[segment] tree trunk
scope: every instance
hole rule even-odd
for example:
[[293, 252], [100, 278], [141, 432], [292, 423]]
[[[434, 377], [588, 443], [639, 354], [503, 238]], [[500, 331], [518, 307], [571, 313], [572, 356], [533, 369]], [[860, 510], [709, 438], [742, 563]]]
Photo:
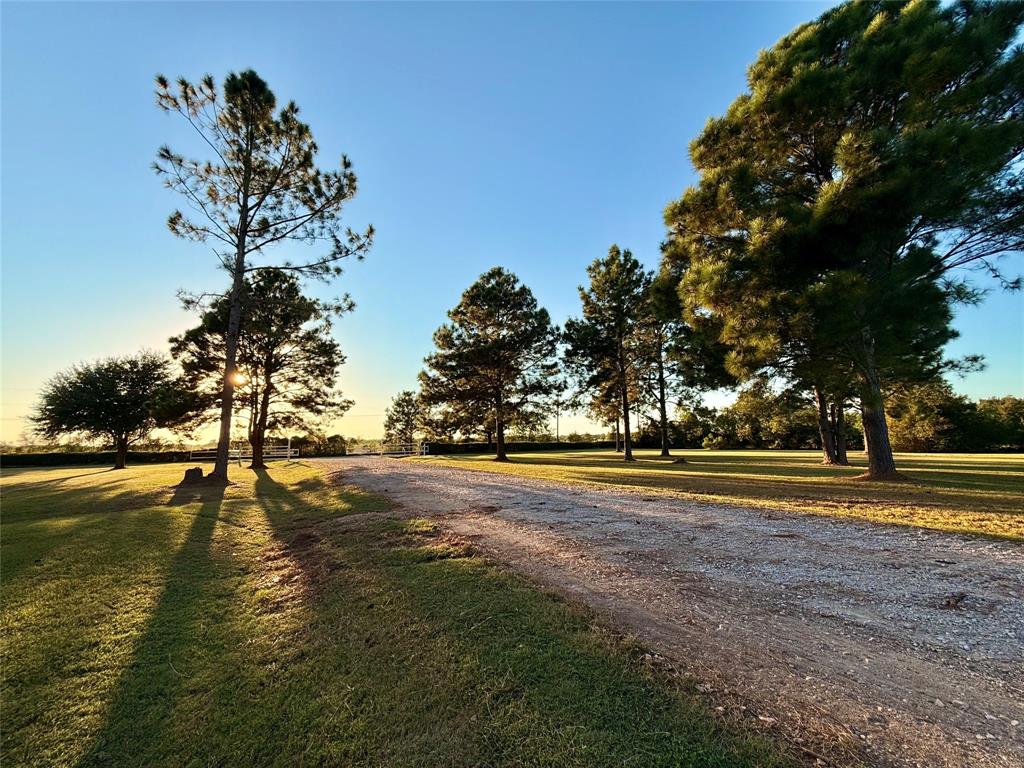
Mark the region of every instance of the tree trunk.
[[503, 419], [500, 414], [496, 416], [495, 434], [496, 440], [496, 454], [495, 461], [503, 462], [508, 461], [505, 445], [504, 426]]
[[249, 469], [267, 469], [264, 459], [265, 435], [257, 429], [254, 433], [250, 441], [250, 445], [252, 450], [252, 457]]
[[874, 356], [874, 342], [866, 330], [864, 336], [864, 359], [861, 369], [861, 411], [864, 435], [868, 461], [868, 471], [862, 478], [872, 480], [898, 480], [905, 479], [897, 472], [890, 442], [882, 392]]
[[628, 462], [635, 461], [632, 450], [630, 427], [630, 421], [628, 397], [623, 395], [623, 444], [624, 460]]
[[264, 457], [264, 452], [269, 412], [270, 396], [270, 383], [266, 381], [259, 405], [259, 412], [250, 442], [252, 449], [251, 469], [267, 469]]
[[621, 397], [623, 421], [623, 442], [624, 460], [627, 462], [635, 461], [632, 451], [630, 428], [630, 415], [629, 408], [628, 387], [624, 365], [620, 364], [621, 390]]
[[849, 462], [847, 452], [847, 432], [845, 418], [844, 402], [841, 400], [833, 403], [833, 415], [832, 419], [836, 458], [838, 464], [844, 466], [849, 466]]
[[217, 452], [214, 470], [208, 476], [226, 481], [230, 446], [235, 386], [237, 351], [241, 323], [242, 307], [244, 295], [244, 257], [240, 254], [236, 261], [230, 299], [229, 323], [225, 339], [225, 370], [222, 385], [220, 423]]
[[664, 362], [662, 356], [662, 350], [659, 345], [658, 358], [659, 407], [660, 423], [661, 445], [661, 457], [670, 457], [668, 431], [668, 425], [666, 383], [664, 369]]
[[821, 447], [823, 455], [822, 464], [829, 465], [837, 465], [838, 463], [833, 425], [829, 417], [827, 398], [819, 386], [815, 386], [813, 390], [816, 404]]
[[895, 480], [902, 479], [896, 468], [889, 439], [884, 408], [878, 401], [871, 402], [869, 393], [862, 394], [861, 410], [864, 434], [868, 459], [868, 471], [864, 477], [874, 480]]
[[251, 129], [247, 134], [246, 154], [244, 162], [238, 225], [236, 232], [236, 251], [232, 274], [232, 285], [230, 295], [229, 321], [225, 339], [225, 368], [222, 386], [219, 436], [214, 470], [208, 477], [227, 483], [235, 384], [237, 353], [245, 289], [245, 264], [249, 211], [249, 187], [251, 183]]
[[615, 421], [614, 428], [615, 452], [621, 452], [620, 443], [620, 439], [619, 418], [617, 417]]
[[126, 468], [126, 463], [128, 448], [128, 443], [126, 438], [118, 437], [115, 442], [115, 448], [116, 452], [114, 469], [122, 469]]

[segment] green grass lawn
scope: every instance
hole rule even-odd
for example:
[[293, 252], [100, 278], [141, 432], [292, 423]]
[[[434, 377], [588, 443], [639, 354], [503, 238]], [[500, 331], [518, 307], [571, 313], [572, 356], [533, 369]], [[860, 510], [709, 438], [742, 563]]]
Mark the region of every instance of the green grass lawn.
[[183, 465], [144, 466], [116, 472], [86, 467], [5, 471], [1, 481], [3, 510], [0, 585], [2, 628], [2, 765], [12, 766], [262, 766], [266, 765], [479, 766], [769, 766], [790, 764], [780, 745], [716, 715], [696, 692], [646, 664], [637, 645], [596, 627], [592, 617], [473, 555], [422, 520], [399, 518], [380, 499], [326, 481], [315, 468], [294, 464], [259, 473], [237, 468], [227, 490], [175, 491]]
[[659, 459], [657, 451], [637, 450], [638, 463], [626, 464], [619, 453], [594, 450], [514, 454], [509, 463], [495, 463], [490, 456], [451, 456], [408, 459], [469, 469], [511, 473], [568, 483], [620, 488], [793, 511], [843, 516], [945, 530], [1024, 539], [1024, 454], [897, 454], [897, 465], [911, 480], [904, 483], [875, 483], [854, 479], [867, 468], [863, 455], [851, 455], [852, 467], [822, 467], [818, 451], [743, 450], [725, 451], [689, 450], [673, 451], [675, 457], [685, 457], [687, 464], [675, 464], [672, 459]]

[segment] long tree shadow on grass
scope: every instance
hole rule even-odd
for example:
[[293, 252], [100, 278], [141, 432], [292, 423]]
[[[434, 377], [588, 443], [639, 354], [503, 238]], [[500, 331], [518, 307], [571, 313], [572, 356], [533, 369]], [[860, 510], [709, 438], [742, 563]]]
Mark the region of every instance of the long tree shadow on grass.
[[[73, 475], [69, 475], [37, 481], [19, 482], [12, 483], [11, 490], [19, 490], [23, 488], [36, 488], [63, 484], [68, 482], [74, 480], [115, 471], [108, 467], [104, 468], [98, 468]], [[39, 470], [35, 468], [30, 468], [21, 473], [14, 474], [13, 477], [17, 478], [17, 474], [21, 474]], [[5, 470], [5, 475], [11, 476], [10, 470]]]
[[347, 518], [359, 513], [378, 513], [390, 508], [389, 502], [327, 482], [323, 477], [310, 478], [285, 486], [273, 479], [268, 470], [256, 469], [255, 493], [276, 540], [284, 549], [283, 554], [295, 562], [302, 571], [302, 579], [311, 586], [325, 579], [329, 571], [339, 567], [331, 546], [320, 546], [325, 535], [342, 533], [348, 525]]
[[[624, 764], [644, 755], [647, 765], [779, 765], [787, 762], [771, 746], [722, 726], [690, 698], [679, 699], [653, 684], [591, 629], [589, 613], [572, 609], [474, 556], [457, 544], [420, 532], [420, 524], [389, 516], [339, 515], [337, 509], [314, 509], [295, 492], [260, 470], [257, 486], [260, 503], [276, 535], [319, 589], [309, 638], [315, 647], [321, 684], [316, 693], [326, 709], [345, 714], [324, 733], [309, 728], [306, 756], [311, 764], [326, 754], [343, 763], [382, 765], [459, 764], [469, 765]], [[317, 480], [309, 489], [332, 492]]]
[[175, 666], [197, 641], [196, 630], [204, 619], [204, 596], [214, 578], [214, 565], [210, 550], [214, 530], [220, 517], [225, 488], [221, 486], [207, 486], [198, 492], [188, 489], [177, 492], [168, 505], [178, 505], [197, 500], [201, 502], [187, 535], [167, 570], [164, 588], [135, 647], [132, 660], [124, 669], [111, 697], [104, 724], [79, 762], [78, 766], [144, 765], [155, 760], [176, 703], [183, 691], [185, 680], [183, 673]]
[[[261, 516], [245, 493], [222, 506], [223, 489], [195, 486], [181, 486], [167, 503], [171, 508], [201, 502], [185, 541], [168, 569], [166, 585], [137, 643], [135, 654], [112, 694], [108, 717], [79, 766], [136, 765], [292, 765], [302, 761], [302, 742], [318, 714], [318, 691], [312, 686], [318, 664], [302, 626], [317, 619], [298, 583], [308, 581], [307, 574], [327, 570], [310, 545], [303, 515], [322, 515], [321, 507], [304, 502], [308, 498], [322, 499], [323, 481], [311, 478], [285, 487], [264, 477], [256, 490], [259, 501], [273, 513]], [[296, 579], [296, 562], [302, 578]]]

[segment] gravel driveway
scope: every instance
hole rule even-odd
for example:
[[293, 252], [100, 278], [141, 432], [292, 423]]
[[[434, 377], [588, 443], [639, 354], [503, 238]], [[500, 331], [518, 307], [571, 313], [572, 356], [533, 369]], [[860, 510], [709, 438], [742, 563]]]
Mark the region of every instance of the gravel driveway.
[[672, 666], [694, 679], [713, 705], [750, 716], [831, 764], [846, 765], [856, 756], [875, 766], [1024, 766], [1024, 547], [1017, 543], [632, 493], [572, 487], [502, 474], [451, 469], [420, 462], [356, 457], [323, 462], [343, 472], [340, 480], [389, 496], [411, 514], [429, 517], [529, 578], [589, 605], [621, 630], [634, 634]]

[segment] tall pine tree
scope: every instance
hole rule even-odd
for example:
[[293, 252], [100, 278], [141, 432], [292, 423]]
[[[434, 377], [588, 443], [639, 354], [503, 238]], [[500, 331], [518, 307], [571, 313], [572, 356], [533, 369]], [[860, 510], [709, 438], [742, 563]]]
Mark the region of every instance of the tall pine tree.
[[1024, 140], [1024, 53], [1018, 44], [1024, 3], [876, 2], [844, 3], [765, 50], [749, 71], [749, 92], [739, 97], [723, 117], [711, 120], [690, 150], [701, 181], [665, 210], [673, 254], [688, 261], [679, 293], [691, 312], [716, 314], [736, 369], [768, 365], [787, 357], [803, 365], [805, 354], [838, 372], [849, 369], [860, 405], [871, 479], [898, 479], [887, 429], [884, 392], [890, 383], [927, 378], [942, 366], [942, 347], [952, 336], [952, 304], [978, 298], [964, 279], [964, 268], [975, 267], [1003, 277], [996, 259], [1024, 247], [1024, 190], [1020, 172]]
[[306, 261], [279, 263], [278, 267], [302, 275], [325, 278], [340, 274], [339, 261], [351, 257], [362, 258], [372, 244], [372, 227], [361, 234], [341, 226], [342, 207], [356, 194], [356, 177], [346, 156], [341, 158], [339, 171], [321, 171], [315, 164], [318, 148], [309, 126], [299, 119], [299, 108], [291, 101], [275, 114], [276, 98], [266, 83], [252, 69], [226, 76], [222, 94], [209, 74], [195, 84], [181, 77], [173, 86], [163, 75], [156, 78], [156, 103], [162, 111], [179, 115], [199, 136], [212, 155], [204, 160], [188, 158], [162, 146], [153, 167], [167, 187], [183, 195], [191, 214], [176, 209], [167, 220], [171, 232], [182, 239], [211, 244], [221, 266], [230, 276], [220, 399], [220, 429], [215, 468], [211, 476], [226, 482], [233, 406], [237, 377], [237, 353], [247, 275], [270, 267], [262, 259], [270, 247], [287, 241], [324, 246], [326, 251]]
[[578, 288], [582, 304], [582, 318], [568, 320], [565, 327], [566, 359], [578, 382], [580, 389], [597, 395], [605, 403], [609, 389], [616, 394], [623, 423], [624, 460], [633, 461], [630, 420], [632, 396], [645, 358], [641, 333], [651, 277], [631, 252], [612, 245], [606, 257], [597, 259], [588, 266], [589, 286]]

